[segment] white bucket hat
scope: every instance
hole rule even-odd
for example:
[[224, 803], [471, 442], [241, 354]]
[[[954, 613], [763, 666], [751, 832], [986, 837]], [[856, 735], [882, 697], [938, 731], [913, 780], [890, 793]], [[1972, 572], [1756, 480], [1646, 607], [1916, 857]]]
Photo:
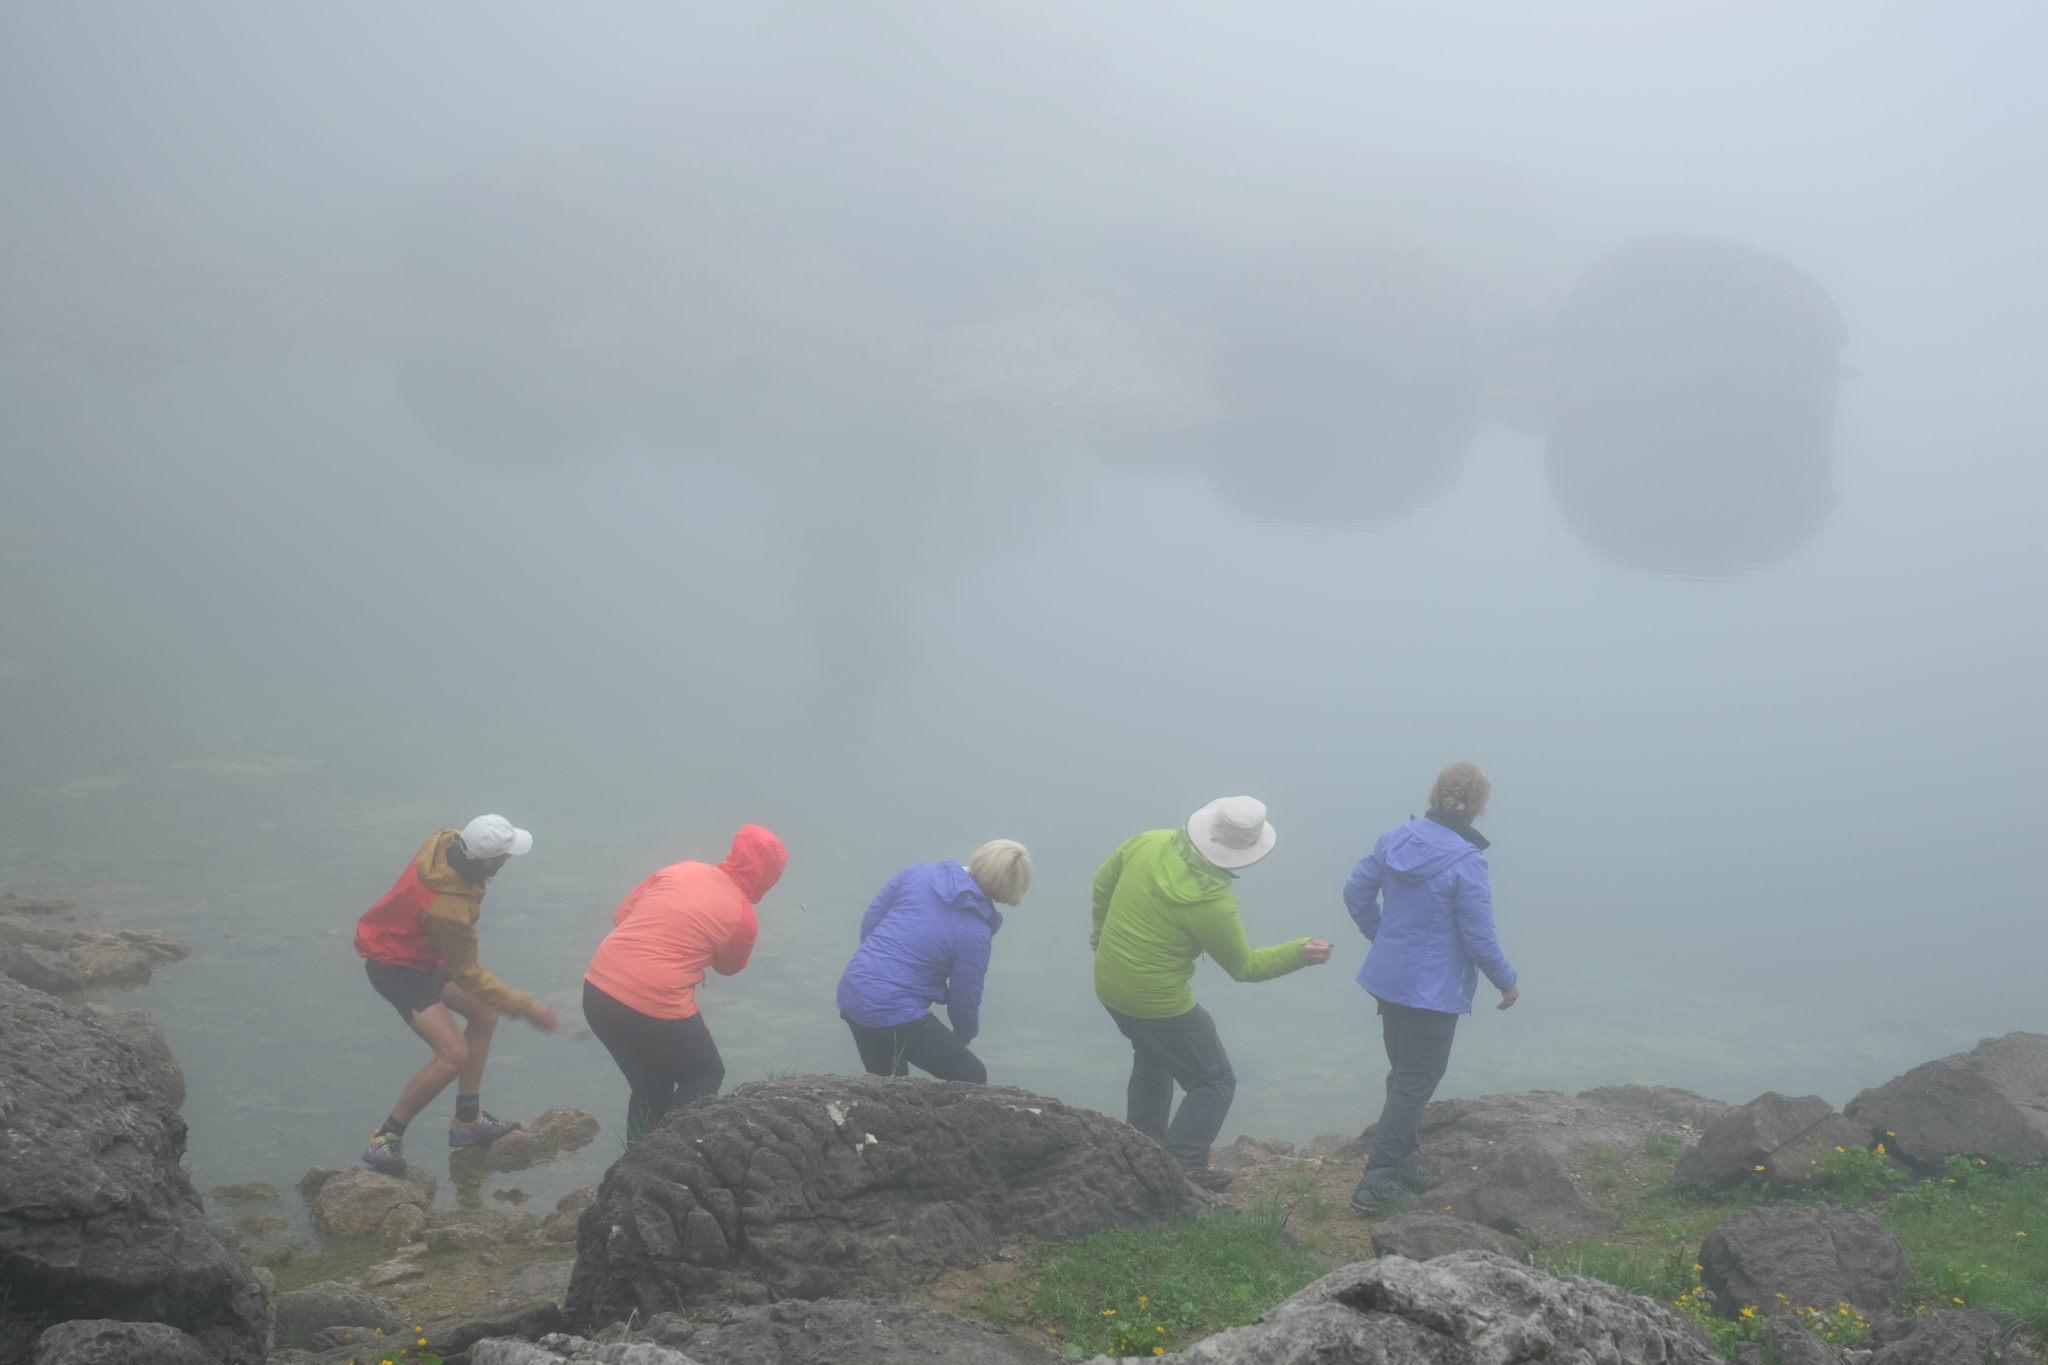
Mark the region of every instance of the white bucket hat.
[[462, 829], [460, 836], [464, 848], [471, 857], [484, 860], [503, 855], [523, 855], [531, 849], [533, 841], [531, 832], [515, 827], [502, 815], [488, 814], [476, 818]]
[[1258, 862], [1272, 850], [1277, 840], [1276, 830], [1267, 820], [1267, 808], [1263, 802], [1248, 796], [1218, 798], [1195, 812], [1187, 822], [1187, 831], [1197, 851], [1215, 866], [1226, 869], [1242, 868]]

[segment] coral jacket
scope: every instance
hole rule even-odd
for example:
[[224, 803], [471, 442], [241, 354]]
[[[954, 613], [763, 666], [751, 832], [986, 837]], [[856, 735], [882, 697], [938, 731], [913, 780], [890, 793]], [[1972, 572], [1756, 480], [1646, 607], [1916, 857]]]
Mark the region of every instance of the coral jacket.
[[661, 868], [629, 893], [614, 914], [614, 928], [600, 944], [585, 979], [618, 1001], [652, 1018], [687, 1018], [699, 1012], [693, 994], [709, 968], [729, 977], [747, 966], [759, 930], [754, 904], [777, 882], [786, 864], [786, 849], [772, 832], [750, 824], [738, 831], [726, 860], [716, 866], [689, 860]]
[[505, 1013], [524, 1016], [531, 1004], [530, 996], [504, 983], [479, 962], [476, 928], [486, 887], [463, 879], [448, 862], [447, 853], [460, 831], [446, 828], [429, 837], [389, 892], [359, 918], [354, 947], [363, 958], [426, 972], [446, 969], [456, 986]]

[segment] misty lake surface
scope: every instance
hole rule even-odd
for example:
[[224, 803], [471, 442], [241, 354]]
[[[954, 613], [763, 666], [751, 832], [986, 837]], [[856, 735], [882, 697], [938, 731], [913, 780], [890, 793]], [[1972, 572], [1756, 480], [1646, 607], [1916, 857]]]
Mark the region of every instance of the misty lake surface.
[[[2038, 176], [2040, 19], [2009, 7], [1882, 15], [1844, 1], [1750, 15], [1609, 3], [1443, 7], [804, 4], [643, 8], [613, 29], [552, 3], [409, 7], [367, 24], [202, 0], [128, 12], [117, 44], [90, 7], [22, 7], [0, 44], [0, 586], [0, 892], [76, 899], [81, 922], [178, 935], [195, 951], [116, 1003], [152, 1010], [188, 1073], [189, 1167], [199, 1188], [350, 1165], [427, 1051], [366, 983], [351, 932], [430, 832], [498, 811], [536, 836], [487, 895], [482, 960], [575, 1017], [582, 972], [624, 893], [669, 861], [720, 858], [740, 823], [772, 827], [791, 852], [749, 969], [700, 993], [733, 1087], [775, 1074], [857, 1069], [833, 994], [869, 897], [902, 867], [1015, 837], [1034, 853], [1036, 882], [997, 937], [977, 1045], [992, 1078], [1121, 1116], [1130, 1053], [1091, 991], [1090, 878], [1120, 841], [1238, 792], [1268, 803], [1279, 845], [1237, 884], [1250, 940], [1330, 939], [1333, 962], [1259, 985], [1196, 972], [1240, 1080], [1224, 1138], [1354, 1132], [1377, 1117], [1385, 1060], [1340, 887], [1378, 834], [1414, 814], [1444, 763], [1484, 765], [1498, 927], [1524, 993], [1506, 1014], [1482, 988], [1439, 1096], [1645, 1081], [1742, 1101], [1768, 1089], [1834, 1101], [1983, 1037], [2048, 1026], [2043, 997], [2048, 416]], [[600, 1045], [504, 1023], [483, 1102], [508, 1119], [573, 1104], [606, 1125], [586, 1151], [455, 1191], [551, 1199], [596, 1179], [619, 1151], [627, 1088]], [[412, 1126], [408, 1155], [440, 1172], [446, 1096]], [[1637, 312], [1610, 303], [1638, 266], [1659, 286]]]
[[[623, 892], [667, 860], [718, 857], [739, 822], [773, 826], [792, 850], [750, 969], [701, 993], [733, 1085], [777, 1073], [856, 1069], [832, 995], [867, 899], [899, 866], [1015, 836], [1034, 850], [1037, 881], [998, 937], [979, 1046], [995, 1079], [1119, 1114], [1128, 1050], [1092, 998], [1087, 933], [1091, 873], [1119, 840], [1236, 790], [1269, 802], [1281, 842], [1238, 886], [1254, 943], [1313, 933], [1339, 945], [1332, 964], [1255, 986], [1197, 973], [1241, 1078], [1226, 1137], [1353, 1131], [1375, 1118], [1382, 1065], [1370, 1002], [1350, 980], [1364, 953], [1337, 891], [1376, 834], [1409, 815], [1442, 760], [1478, 758], [1497, 782], [1487, 829], [1502, 939], [1524, 978], [1520, 1007], [1467, 1020], [1441, 1095], [1663, 1082], [1737, 1101], [1769, 1088], [1845, 1101], [1859, 1088], [1983, 1036], [2038, 1024], [2032, 952], [2007, 950], [2014, 906], [2040, 904], [2041, 872], [2014, 859], [2037, 794], [1991, 802], [2037, 699], [2036, 641], [2001, 631], [1993, 592], [2039, 553], [1987, 503], [1973, 535], [1925, 533], [1974, 491], [1931, 479], [1909, 449], [1942, 420], [1897, 385], [1843, 400], [1843, 505], [1817, 541], [1777, 569], [1719, 583], [1644, 576], [1587, 554], [1543, 506], [1537, 441], [1485, 432], [1453, 494], [1380, 532], [1342, 535], [1243, 519], [1197, 482], [1103, 473], [1068, 487], [1051, 522], [937, 577], [895, 585], [912, 610], [875, 661], [887, 685], [851, 702], [805, 645], [795, 553], [770, 491], [732, 474], [623, 457], [567, 474], [505, 473], [425, 450], [370, 377], [234, 368], [186, 375], [44, 428], [72, 457], [37, 469], [10, 510], [10, 580], [46, 605], [6, 644], [18, 713], [0, 843], [0, 886], [79, 899], [85, 919], [183, 936], [196, 951], [120, 1002], [156, 1012], [189, 1076], [190, 1167], [200, 1187], [348, 1164], [425, 1051], [365, 983], [350, 933], [428, 832], [494, 809], [535, 831], [536, 847], [492, 884], [481, 932], [486, 963], [573, 1014], [581, 972]], [[490, 1182], [548, 1198], [596, 1178], [616, 1153], [626, 1087], [599, 1046], [504, 1023], [494, 1048], [484, 1102], [505, 1117], [575, 1104], [607, 1125], [591, 1149]], [[443, 1099], [407, 1140], [435, 1170]]]

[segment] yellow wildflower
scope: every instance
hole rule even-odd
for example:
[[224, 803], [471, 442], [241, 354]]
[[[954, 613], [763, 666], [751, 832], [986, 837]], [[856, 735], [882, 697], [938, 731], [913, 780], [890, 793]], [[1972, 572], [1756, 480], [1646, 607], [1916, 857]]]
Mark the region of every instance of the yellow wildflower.
[[1884, 1143], [1880, 1142], [1875, 1145], [1876, 1154], [1883, 1155], [1887, 1152]]
[[1115, 1316], [1117, 1310], [1113, 1309], [1109, 1309], [1107, 1310], [1102, 1310], [1100, 1315], [1107, 1316]]
[[1760, 1173], [1766, 1169], [1765, 1165], [1759, 1164], [1753, 1168]]
[[1960, 1305], [1964, 1303], [1964, 1300], [1960, 1297], [1952, 1297], [1952, 1302]]
[[1741, 1311], [1741, 1316], [1745, 1318], [1753, 1318], [1756, 1314], [1756, 1309], [1752, 1306], [1745, 1306]]

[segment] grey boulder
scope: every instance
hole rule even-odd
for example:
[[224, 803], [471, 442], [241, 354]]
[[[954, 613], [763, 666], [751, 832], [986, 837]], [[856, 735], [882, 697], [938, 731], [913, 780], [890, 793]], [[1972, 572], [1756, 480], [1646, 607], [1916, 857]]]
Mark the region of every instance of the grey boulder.
[[1232, 1329], [1195, 1343], [1174, 1358], [1189, 1365], [1510, 1365], [1540, 1361], [1574, 1365], [1722, 1365], [1722, 1357], [1702, 1330], [1662, 1304], [1589, 1279], [1557, 1279], [1518, 1262], [1481, 1252], [1457, 1252], [1424, 1264], [1387, 1256], [1345, 1266], [1310, 1285], [1248, 1326]]
[[1117, 1226], [1157, 1222], [1196, 1204], [1196, 1192], [1161, 1146], [1106, 1116], [1014, 1088], [864, 1076], [818, 1077], [752, 1084], [674, 1113], [612, 1166], [580, 1224], [577, 1261], [567, 1306], [570, 1321], [582, 1327], [633, 1321], [715, 1300], [759, 1303], [784, 1298], [844, 1297], [869, 1287], [892, 1288], [943, 1268], [982, 1263], [1018, 1239], [1059, 1240]]
[[1394, 1255], [1417, 1261], [1432, 1260], [1455, 1251], [1484, 1251], [1517, 1259], [1522, 1251], [1518, 1240], [1489, 1227], [1447, 1215], [1412, 1208], [1391, 1218], [1371, 1223], [1372, 1249], [1377, 1256]]
[[1954, 1153], [2031, 1165], [2048, 1159], [2048, 1035], [2017, 1032], [1979, 1042], [1974, 1049], [1927, 1062], [1880, 1086], [1861, 1092], [1843, 1111], [1870, 1139], [1884, 1141], [1889, 1152], [1922, 1174], [1937, 1174], [1945, 1157]]
[[103, 931], [73, 931], [61, 928], [49, 918], [0, 915], [0, 973], [32, 988], [63, 996], [74, 996], [89, 990], [146, 984], [156, 966], [190, 955], [190, 945], [178, 940], [127, 930]]
[[491, 1338], [479, 1342], [469, 1350], [469, 1365], [560, 1365], [571, 1361], [579, 1365], [702, 1365], [685, 1354], [667, 1347], [642, 1341], [601, 1343], [570, 1335], [553, 1334], [542, 1337], [537, 1343], [514, 1338]]
[[394, 1243], [402, 1230], [414, 1237], [424, 1230], [438, 1185], [436, 1178], [415, 1162], [403, 1176], [388, 1175], [363, 1167], [352, 1167], [320, 1181], [310, 1199], [314, 1224], [330, 1235], [343, 1238], [383, 1237], [387, 1244]]
[[39, 1337], [35, 1365], [214, 1365], [215, 1357], [193, 1337], [163, 1323], [104, 1320], [73, 1320], [49, 1328]]
[[186, 1083], [184, 1073], [155, 1019], [148, 1010], [116, 1010], [103, 1005], [92, 1005], [92, 1010], [108, 1030], [128, 1044], [140, 1057], [157, 1088], [172, 1109], [180, 1109], [186, 1097]]
[[913, 1365], [914, 1361], [948, 1365], [1052, 1365], [1061, 1358], [1045, 1347], [989, 1325], [971, 1321], [920, 1304], [853, 1300], [820, 1300], [712, 1310], [687, 1319], [673, 1314], [658, 1315], [641, 1330], [644, 1337], [686, 1352], [701, 1365], [752, 1365], [769, 1360], [781, 1365]]
[[[1617, 1221], [1588, 1191], [1587, 1176], [1618, 1161], [1639, 1160], [1651, 1135], [1688, 1141], [1729, 1108], [1726, 1104], [1669, 1087], [1619, 1086], [1572, 1096], [1548, 1090], [1434, 1102], [1426, 1107], [1419, 1129], [1422, 1151], [1443, 1179], [1425, 1198], [1427, 1207], [1513, 1235], [1528, 1235], [1548, 1244], [1595, 1237]], [[1375, 1129], [1365, 1129], [1355, 1149], [1368, 1151]]]
[[365, 1290], [335, 1281], [320, 1281], [279, 1296], [274, 1303], [276, 1340], [287, 1345], [334, 1327], [359, 1328], [371, 1333], [380, 1328], [388, 1332], [399, 1332], [409, 1324], [387, 1301]]
[[1795, 1188], [1815, 1184], [1822, 1175], [1826, 1158], [1838, 1147], [1869, 1146], [1868, 1134], [1818, 1096], [1793, 1097], [1768, 1092], [1708, 1123], [1697, 1144], [1683, 1155], [1675, 1173], [1680, 1183], [1703, 1192], [1725, 1191], [1759, 1178], [1778, 1188]]
[[243, 1365], [262, 1360], [268, 1313], [257, 1277], [208, 1221], [198, 1194], [180, 1165], [187, 1130], [140, 1056], [90, 1012], [0, 977], [0, 1171], [0, 1291], [53, 1317], [166, 1323], [196, 1337], [213, 1359]]
[[1731, 1319], [1747, 1307], [1769, 1317], [1803, 1308], [1831, 1313], [1842, 1302], [1869, 1316], [1890, 1309], [1909, 1287], [1912, 1271], [1895, 1236], [1871, 1214], [1824, 1205], [1752, 1208], [1739, 1212], [1707, 1236], [1699, 1252], [1701, 1285], [1712, 1294], [1717, 1314]]

